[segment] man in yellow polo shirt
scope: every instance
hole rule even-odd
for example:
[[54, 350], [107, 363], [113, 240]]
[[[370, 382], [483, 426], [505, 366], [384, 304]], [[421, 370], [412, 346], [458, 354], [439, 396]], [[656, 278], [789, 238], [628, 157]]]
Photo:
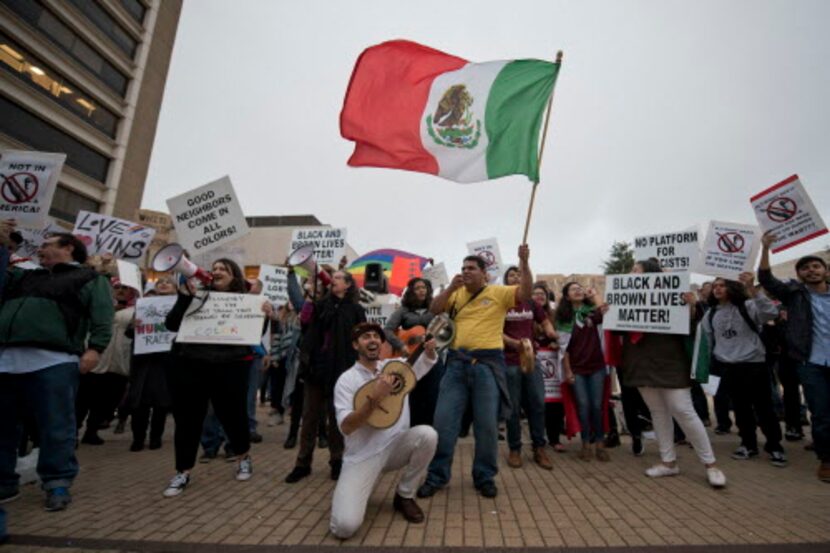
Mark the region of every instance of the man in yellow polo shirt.
[[521, 280], [519, 286], [488, 285], [485, 261], [476, 255], [464, 258], [461, 274], [454, 277], [449, 287], [433, 300], [430, 309], [435, 315], [446, 311], [456, 322], [456, 336], [448, 352], [446, 373], [442, 380], [434, 418], [434, 427], [438, 433], [438, 444], [435, 456], [430, 465], [426, 481], [417, 491], [420, 498], [432, 496], [449, 482], [454, 451], [460, 430], [462, 416], [469, 401], [472, 405], [475, 434], [475, 453], [472, 471], [474, 485], [482, 496], [492, 498], [498, 494], [494, 479], [498, 471], [498, 420], [509, 415], [510, 403], [506, 382], [506, 370], [503, 349], [503, 327], [506, 314], [514, 306], [530, 299], [532, 290], [532, 275], [528, 265], [529, 248], [523, 244], [518, 251]]

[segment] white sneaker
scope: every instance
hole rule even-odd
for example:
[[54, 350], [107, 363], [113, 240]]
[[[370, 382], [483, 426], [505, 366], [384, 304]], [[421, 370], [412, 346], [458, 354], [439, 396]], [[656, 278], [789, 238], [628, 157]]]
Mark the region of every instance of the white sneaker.
[[676, 475], [680, 473], [679, 467], [676, 464], [674, 467], [670, 467], [661, 463], [646, 469], [645, 473], [648, 477], [655, 478], [663, 477], [672, 476]]
[[241, 481], [247, 481], [252, 477], [253, 469], [252, 465], [252, 461], [249, 455], [247, 455], [239, 461], [239, 463], [236, 475], [236, 480]]
[[706, 468], [706, 472], [708, 483], [714, 488], [721, 488], [725, 487], [726, 483], [726, 479], [725, 474], [718, 468], [716, 467]]
[[267, 426], [272, 427], [276, 426], [278, 423], [278, 413], [277, 413], [273, 411], [269, 414], [268, 419]]
[[188, 474], [179, 472], [173, 477], [163, 493], [163, 497], [174, 497], [181, 494], [189, 483], [190, 478]]

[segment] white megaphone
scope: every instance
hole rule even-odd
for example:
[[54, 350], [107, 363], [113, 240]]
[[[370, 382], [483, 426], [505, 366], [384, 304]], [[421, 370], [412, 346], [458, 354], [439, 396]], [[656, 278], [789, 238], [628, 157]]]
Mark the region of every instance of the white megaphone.
[[331, 277], [326, 271], [317, 269], [317, 265], [313, 250], [313, 246], [307, 245], [294, 250], [290, 255], [287, 263], [294, 267], [300, 267], [307, 271], [310, 275], [316, 274], [326, 287], [331, 283]]
[[188, 259], [184, 252], [183, 247], [177, 243], [170, 243], [157, 252], [152, 261], [151, 266], [153, 270], [160, 272], [178, 272], [189, 278], [195, 277], [205, 285], [210, 284], [213, 279], [212, 275], [207, 271], [198, 266]]

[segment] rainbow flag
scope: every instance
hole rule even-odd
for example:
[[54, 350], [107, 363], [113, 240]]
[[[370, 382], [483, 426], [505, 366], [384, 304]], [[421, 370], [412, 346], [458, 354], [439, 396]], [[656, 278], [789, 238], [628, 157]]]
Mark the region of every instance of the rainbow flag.
[[367, 253], [351, 263], [346, 270], [353, 275], [358, 286], [363, 286], [366, 266], [371, 263], [380, 263], [389, 284], [389, 292], [397, 295], [401, 295], [409, 279], [421, 275], [421, 271], [428, 261], [428, 258], [409, 252], [393, 249], [379, 249]]

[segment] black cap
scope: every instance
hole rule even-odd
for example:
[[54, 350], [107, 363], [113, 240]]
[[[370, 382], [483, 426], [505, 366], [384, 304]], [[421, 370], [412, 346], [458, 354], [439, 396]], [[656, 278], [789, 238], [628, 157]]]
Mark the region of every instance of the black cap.
[[352, 332], [352, 341], [356, 341], [363, 334], [374, 331], [378, 333], [382, 342], [386, 340], [384, 331], [381, 326], [375, 323], [367, 322], [362, 322], [354, 326]]

